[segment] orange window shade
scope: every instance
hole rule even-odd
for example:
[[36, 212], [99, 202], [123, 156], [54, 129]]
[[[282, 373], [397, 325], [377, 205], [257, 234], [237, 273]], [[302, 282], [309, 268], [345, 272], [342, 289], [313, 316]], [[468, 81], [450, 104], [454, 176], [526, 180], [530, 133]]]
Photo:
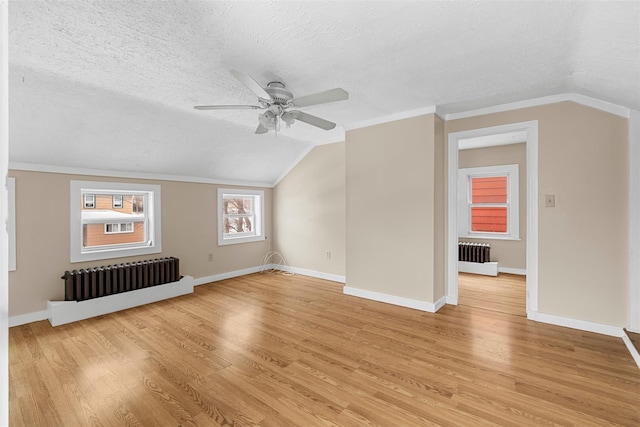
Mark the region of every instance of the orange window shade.
[[471, 190], [472, 202], [473, 204], [484, 203], [507, 203], [507, 176], [500, 176], [498, 177], [479, 177], [471, 178]]
[[476, 232], [500, 232], [507, 233], [507, 207], [471, 207], [471, 231]]

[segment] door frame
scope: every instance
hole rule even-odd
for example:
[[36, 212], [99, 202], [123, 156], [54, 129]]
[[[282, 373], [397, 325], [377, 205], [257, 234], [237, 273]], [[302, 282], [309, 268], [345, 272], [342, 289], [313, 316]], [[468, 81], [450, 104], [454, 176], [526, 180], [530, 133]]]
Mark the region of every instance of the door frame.
[[538, 308], [538, 120], [529, 121], [449, 133], [448, 138], [448, 159], [447, 163], [448, 185], [447, 191], [448, 197], [447, 258], [447, 289], [446, 304], [458, 305], [458, 259], [457, 243], [458, 239], [457, 226], [458, 157], [459, 142], [464, 139], [519, 132], [523, 132], [526, 136], [526, 186], [527, 190], [526, 205], [526, 233], [527, 238], [526, 247], [526, 310], [528, 319], [535, 318]]

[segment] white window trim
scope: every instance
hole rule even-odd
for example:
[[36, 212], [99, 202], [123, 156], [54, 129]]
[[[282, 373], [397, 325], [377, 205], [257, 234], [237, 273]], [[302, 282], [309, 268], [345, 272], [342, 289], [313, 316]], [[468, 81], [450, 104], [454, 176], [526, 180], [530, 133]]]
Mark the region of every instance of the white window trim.
[[[266, 240], [264, 227], [265, 217], [265, 208], [264, 191], [260, 190], [232, 189], [218, 188], [217, 192], [218, 242], [219, 246], [242, 243], [262, 241]], [[223, 207], [223, 197], [225, 194], [238, 195], [251, 195], [260, 197], [260, 205], [255, 213], [257, 221], [255, 221], [254, 226], [255, 232], [250, 234], [246, 233], [237, 233], [232, 237], [225, 237], [223, 230], [224, 219], [222, 211]]]
[[16, 271], [16, 208], [15, 201], [16, 181], [14, 177], [7, 177], [8, 203], [8, 215], [7, 228], [9, 248], [8, 261], [8, 271]]
[[[519, 164], [511, 164], [509, 165], [501, 165], [459, 169], [458, 174], [458, 237], [503, 240], [519, 240]], [[506, 233], [484, 232], [474, 232], [470, 230], [471, 228], [470, 208], [471, 202], [470, 198], [471, 194], [469, 183], [471, 178], [482, 177], [491, 177], [494, 176], [507, 176], [507, 203], [508, 221]]]
[[[80, 262], [161, 253], [162, 249], [161, 222], [161, 185], [109, 182], [85, 181], [70, 181], [70, 263]], [[96, 194], [131, 193], [153, 193], [153, 197], [149, 199], [148, 206], [144, 206], [149, 211], [148, 229], [148, 244], [131, 247], [124, 246], [116, 248], [93, 249], [89, 251], [82, 251], [82, 230], [81, 205], [83, 189]]]

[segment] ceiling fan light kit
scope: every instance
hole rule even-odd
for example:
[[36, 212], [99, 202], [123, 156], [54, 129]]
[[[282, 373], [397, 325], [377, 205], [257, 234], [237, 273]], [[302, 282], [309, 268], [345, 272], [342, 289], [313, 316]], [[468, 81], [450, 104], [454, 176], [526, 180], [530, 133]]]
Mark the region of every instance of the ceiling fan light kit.
[[200, 110], [245, 109], [262, 109], [267, 110], [258, 116], [258, 125], [255, 134], [263, 134], [273, 129], [276, 134], [280, 129], [280, 121], [283, 121], [288, 128], [297, 120], [325, 130], [330, 130], [336, 127], [335, 123], [326, 120], [298, 110], [290, 109], [295, 107], [299, 108], [344, 100], [348, 99], [348, 92], [341, 88], [337, 88], [313, 94], [295, 98], [282, 82], [276, 81], [269, 82], [264, 88], [257, 81], [250, 76], [236, 70], [231, 70], [231, 74], [235, 77], [258, 97], [258, 105], [215, 105], [195, 106], [194, 108]]

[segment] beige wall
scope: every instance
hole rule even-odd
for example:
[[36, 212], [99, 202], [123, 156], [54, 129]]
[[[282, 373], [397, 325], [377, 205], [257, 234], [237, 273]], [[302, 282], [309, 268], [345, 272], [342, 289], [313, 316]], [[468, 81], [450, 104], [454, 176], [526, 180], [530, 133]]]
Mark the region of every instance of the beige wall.
[[[10, 316], [46, 310], [46, 300], [64, 300], [64, 288], [61, 276], [67, 270], [168, 256], [174, 256], [180, 259], [181, 274], [198, 278], [258, 266], [267, 250], [271, 237], [272, 190], [265, 189], [265, 204], [267, 241], [217, 247], [217, 185], [162, 181], [135, 180], [19, 171], [10, 171], [10, 176], [16, 177], [16, 216], [17, 270], [9, 274]], [[162, 197], [162, 254], [77, 263], [70, 264], [70, 239], [69, 196], [71, 180], [85, 180], [151, 183], [161, 185]], [[208, 255], [212, 253], [214, 261], [208, 262]]]
[[436, 269], [434, 262], [435, 237], [434, 233], [435, 209], [435, 115], [429, 115], [347, 131], [346, 136], [346, 222], [347, 253], [346, 258], [347, 286], [354, 288], [421, 301], [434, 302], [434, 278]]
[[[628, 321], [628, 134], [627, 119], [570, 102], [554, 104], [445, 122], [445, 129], [447, 133], [533, 120], [537, 120], [539, 128], [539, 193], [538, 197], [539, 217], [539, 312], [543, 313], [616, 326], [626, 326]], [[543, 194], [556, 195], [556, 208], [543, 208]]]
[[[274, 216], [274, 249], [283, 255], [289, 266], [341, 276], [345, 274], [345, 142], [316, 146], [273, 190]], [[331, 251], [331, 259], [327, 259], [326, 253]]]
[[476, 239], [470, 239], [460, 238], [459, 241], [484, 242], [491, 244], [491, 261], [499, 261], [499, 267], [526, 270], [526, 264], [526, 147], [525, 143], [515, 144], [464, 150], [459, 150], [459, 168], [468, 168], [486, 166], [513, 164], [519, 164], [519, 232], [520, 240]]

